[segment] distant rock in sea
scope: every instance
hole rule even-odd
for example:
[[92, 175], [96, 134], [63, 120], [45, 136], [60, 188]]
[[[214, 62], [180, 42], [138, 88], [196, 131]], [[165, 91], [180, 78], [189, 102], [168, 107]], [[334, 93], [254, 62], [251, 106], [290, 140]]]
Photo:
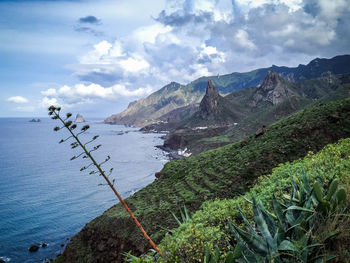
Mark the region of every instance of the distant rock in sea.
[[75, 123], [80, 123], [85, 122], [85, 121], [82, 115], [78, 114], [77, 115], [75, 121]]
[[27, 249], [31, 252], [37, 252], [38, 251], [40, 247], [37, 245], [33, 245], [29, 247], [31, 248]]
[[32, 119], [28, 122], [41, 122], [41, 120], [39, 119], [33, 119], [35, 118]]

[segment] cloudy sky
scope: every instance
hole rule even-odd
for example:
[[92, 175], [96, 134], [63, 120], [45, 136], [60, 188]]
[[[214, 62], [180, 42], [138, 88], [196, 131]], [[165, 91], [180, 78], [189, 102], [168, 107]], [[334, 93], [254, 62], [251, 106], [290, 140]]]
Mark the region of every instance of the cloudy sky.
[[175, 1], [171, 0], [102, 0], [98, 1], [80, 0], [16, 0], [8, 1], [0, 0], [0, 117], [13, 116], [46, 116], [46, 107], [52, 104], [59, 105], [72, 112], [79, 112], [88, 117], [103, 117], [122, 111], [130, 101], [146, 96], [172, 81], [176, 81], [185, 84], [199, 77], [204, 76], [247, 71], [257, 68], [275, 65], [295, 66], [307, 63], [315, 57], [324, 57], [329, 58], [337, 55], [350, 53], [350, 0], [181, 0]]

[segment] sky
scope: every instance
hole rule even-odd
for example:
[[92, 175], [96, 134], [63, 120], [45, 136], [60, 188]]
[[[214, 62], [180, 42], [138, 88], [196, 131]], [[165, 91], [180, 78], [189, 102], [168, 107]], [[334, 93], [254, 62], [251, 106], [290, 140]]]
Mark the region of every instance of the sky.
[[236, 72], [244, 72], [273, 65], [284, 66], [294, 66], [305, 64], [317, 57], [330, 58], [337, 55], [350, 54], [350, 0], [176, 0], [101, 0], [97, 1], [83, 0], [0, 0], [0, 117], [37, 117], [46, 116], [47, 107], [53, 104], [73, 113], [81, 113], [85, 118], [104, 117], [123, 111], [131, 101], [147, 96], [172, 81], [186, 84], [199, 77]]

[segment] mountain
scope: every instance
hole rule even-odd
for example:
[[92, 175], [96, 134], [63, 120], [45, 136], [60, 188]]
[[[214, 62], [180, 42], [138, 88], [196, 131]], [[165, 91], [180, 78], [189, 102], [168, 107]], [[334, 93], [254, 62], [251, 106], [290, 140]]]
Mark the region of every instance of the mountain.
[[297, 95], [297, 92], [293, 91], [292, 88], [294, 85], [288, 81], [287, 81], [274, 71], [270, 70], [265, 77], [261, 85], [254, 94], [253, 99], [251, 103], [253, 107], [257, 107], [259, 104], [263, 104], [267, 103], [275, 105], [282, 103], [286, 100], [292, 97]]
[[175, 82], [169, 84], [145, 98], [139, 100], [130, 104], [126, 110], [121, 113], [112, 115], [105, 120], [105, 123], [133, 125], [141, 127], [157, 122], [161, 116], [175, 109], [190, 105], [191, 104], [199, 103], [205, 94], [208, 80], [210, 79], [220, 94], [225, 95], [241, 89], [259, 85], [262, 82], [268, 71], [272, 70], [280, 75], [287, 80], [293, 82], [299, 82], [305, 80], [321, 77], [325, 74], [342, 74], [350, 72], [350, 55], [343, 55], [328, 59], [316, 58], [306, 65], [300, 65], [297, 67], [280, 67], [274, 65], [268, 68], [263, 68], [244, 73], [235, 73], [217, 76], [202, 77], [186, 85], [182, 85]]
[[[285, 162], [289, 162], [305, 156], [310, 151], [316, 152], [322, 149], [327, 144], [336, 142], [341, 138], [350, 137], [350, 98], [328, 104], [315, 106], [296, 113], [267, 127], [266, 132], [261, 136], [257, 137], [253, 134], [242, 141], [199, 154], [182, 160], [168, 162], [161, 172], [161, 177], [125, 200], [156, 243], [163, 239], [168, 230], [178, 226], [172, 214], [177, 212], [184, 205], [191, 211], [195, 211], [207, 200], [233, 198], [247, 192], [254, 184], [260, 178], [271, 173], [272, 169]], [[122, 262], [123, 252], [129, 251], [136, 256], [146, 252], [150, 247], [121, 204], [117, 204], [89, 223], [76, 235], [72, 237], [63, 254], [54, 262]], [[215, 224], [218, 217], [225, 221], [227, 217], [222, 215], [220, 210], [216, 210], [207, 215], [213, 219]], [[338, 158], [348, 157], [336, 151]], [[193, 236], [194, 232], [186, 232], [188, 238]], [[205, 236], [198, 236], [205, 245]], [[202, 225], [202, 230], [206, 231], [206, 225]], [[310, 166], [315, 167], [310, 160]], [[340, 165], [341, 170], [347, 170]], [[214, 231], [212, 235], [219, 233]]]
[[243, 114], [228, 100], [225, 97], [221, 96], [213, 84], [211, 80], [208, 80], [208, 83], [205, 94], [199, 105], [198, 111], [188, 118], [183, 120], [181, 127], [215, 126], [221, 126], [233, 124], [242, 118]]
[[[210, 149], [234, 142], [256, 131], [263, 126], [270, 124], [299, 110], [320, 103], [328, 102], [345, 98], [350, 96], [350, 74], [339, 75], [325, 74], [320, 78], [293, 83], [283, 78], [274, 71], [268, 71], [262, 83], [256, 87], [245, 88], [231, 93], [224, 97], [222, 97], [223, 101], [216, 100], [217, 104], [216, 108], [221, 104], [221, 108], [230, 109], [225, 111], [221, 110], [220, 114], [216, 114], [217, 109], [206, 108], [206, 112], [209, 110], [213, 110], [212, 116], [216, 116], [208, 120], [201, 118], [202, 113], [200, 109], [191, 116], [183, 119], [176, 126], [173, 122], [171, 126], [176, 128], [171, 129], [164, 143], [164, 147], [175, 150], [187, 148], [194, 154]], [[152, 128], [157, 131], [157, 126]], [[201, 103], [205, 101], [204, 97]], [[165, 125], [162, 129], [166, 129]], [[223, 118], [226, 122], [222, 121]]]

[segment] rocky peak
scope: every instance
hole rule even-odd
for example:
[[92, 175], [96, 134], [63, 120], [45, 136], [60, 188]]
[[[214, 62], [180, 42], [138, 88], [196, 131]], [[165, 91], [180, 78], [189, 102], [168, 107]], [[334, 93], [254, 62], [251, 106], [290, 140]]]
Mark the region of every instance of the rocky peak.
[[283, 78], [277, 73], [271, 70], [269, 70], [266, 75], [261, 85], [261, 89], [262, 89], [265, 91], [273, 90], [274, 89], [283, 82]]
[[200, 104], [200, 110], [202, 114], [201, 114], [203, 117], [208, 115], [212, 113], [216, 113], [218, 109], [218, 101], [220, 97], [221, 97], [216, 89], [212, 83], [211, 79], [210, 81], [209, 79], [208, 84], [206, 90], [205, 96], [203, 98]]
[[272, 70], [268, 71], [261, 85], [257, 91], [253, 98], [253, 103], [255, 106], [261, 102], [268, 102], [274, 104], [272, 105], [276, 105], [282, 102], [288, 97], [289, 97], [294, 94], [293, 93], [289, 88], [289, 82], [284, 79], [278, 74]]

